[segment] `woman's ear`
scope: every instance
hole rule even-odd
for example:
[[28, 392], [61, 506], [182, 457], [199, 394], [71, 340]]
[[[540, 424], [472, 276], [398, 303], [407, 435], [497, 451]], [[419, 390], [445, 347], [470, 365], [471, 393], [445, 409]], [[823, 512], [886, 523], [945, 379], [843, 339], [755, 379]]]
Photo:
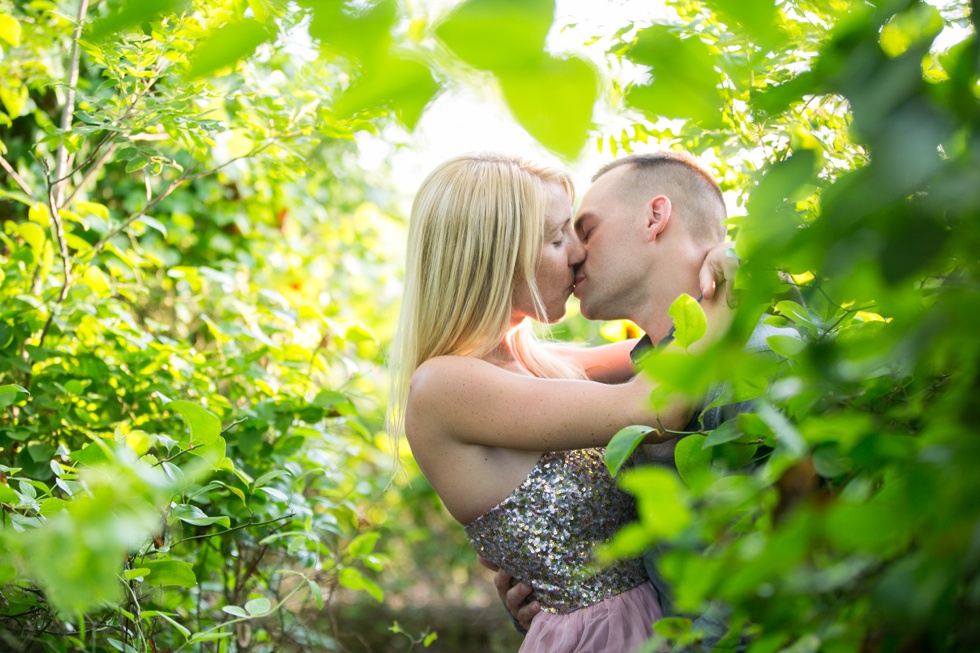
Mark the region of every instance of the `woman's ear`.
[[658, 195], [647, 203], [644, 217], [645, 221], [644, 226], [648, 241], [653, 241], [663, 232], [670, 220], [672, 213], [672, 207], [670, 199], [664, 195]]

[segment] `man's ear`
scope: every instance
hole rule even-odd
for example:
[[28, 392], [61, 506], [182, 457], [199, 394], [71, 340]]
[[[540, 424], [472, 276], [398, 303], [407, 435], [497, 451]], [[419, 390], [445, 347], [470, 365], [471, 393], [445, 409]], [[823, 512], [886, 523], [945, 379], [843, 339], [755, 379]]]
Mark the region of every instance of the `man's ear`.
[[672, 214], [672, 207], [670, 199], [664, 195], [658, 195], [647, 203], [644, 216], [645, 222], [644, 226], [648, 241], [652, 241], [662, 234], [664, 230], [670, 221]]

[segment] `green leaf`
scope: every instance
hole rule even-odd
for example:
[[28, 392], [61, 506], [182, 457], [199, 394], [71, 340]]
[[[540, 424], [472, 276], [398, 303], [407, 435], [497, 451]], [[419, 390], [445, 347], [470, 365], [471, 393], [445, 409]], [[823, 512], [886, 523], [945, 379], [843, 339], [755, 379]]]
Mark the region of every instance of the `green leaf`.
[[139, 566], [149, 569], [150, 573], [143, 582], [147, 585], [157, 587], [170, 586], [193, 587], [198, 583], [192, 567], [188, 562], [169, 560], [154, 561], [144, 562]]
[[715, 71], [714, 58], [707, 46], [695, 35], [682, 39], [665, 25], [654, 25], [638, 32], [636, 40], [627, 53], [626, 57], [636, 63], [652, 67], [652, 81], [647, 84], [634, 85], [627, 90], [625, 97], [627, 104], [651, 114], [669, 118], [690, 119], [706, 128], [721, 126], [721, 116], [724, 105], [718, 90], [721, 80], [720, 74]]
[[435, 34], [457, 56], [468, 64], [478, 69], [499, 73], [506, 71], [519, 71], [543, 56], [546, 38], [551, 26], [555, 11], [555, 0], [469, 0], [458, 5], [435, 29]]
[[333, 0], [326, 2], [303, 1], [312, 4], [314, 11], [309, 30], [311, 36], [319, 41], [321, 49], [342, 56], [360, 60], [367, 66], [374, 66], [377, 60], [385, 57], [391, 46], [391, 32], [398, 18], [398, 8], [395, 0], [382, 0], [375, 2], [365, 10], [362, 6], [360, 11], [348, 11], [345, 2]]
[[639, 425], [632, 425], [622, 429], [615, 434], [607, 446], [604, 455], [605, 464], [611, 475], [616, 476], [620, 470], [643, 440], [653, 429], [647, 426]]
[[43, 249], [46, 239], [45, 231], [37, 224], [33, 222], [24, 222], [19, 225], [19, 232], [22, 239], [29, 245], [35, 256], [39, 256]]
[[141, 0], [122, 0], [122, 3], [113, 3], [117, 10], [94, 23], [89, 31], [88, 38], [95, 40], [100, 40], [110, 35], [153, 20], [162, 15], [174, 11], [182, 0], [155, 0], [151, 2], [145, 2]]
[[779, 314], [788, 318], [798, 325], [816, 326], [814, 320], [805, 307], [796, 302], [788, 300], [784, 300], [777, 303], [774, 308]]
[[0, 394], [17, 393], [23, 393], [29, 395], [30, 393], [27, 389], [19, 385], [15, 384], [7, 384], [0, 386]]
[[341, 98], [336, 107], [337, 114], [345, 118], [369, 109], [386, 108], [393, 110], [403, 125], [410, 130], [414, 128], [428, 103], [432, 100], [439, 88], [429, 69], [421, 63], [403, 58], [387, 57], [364, 72], [363, 76], [355, 82]]
[[569, 160], [574, 159], [583, 149], [593, 125], [592, 117], [598, 91], [597, 75], [593, 66], [584, 59], [575, 57], [561, 58], [543, 56], [523, 67], [499, 72], [500, 84], [510, 110], [522, 127], [545, 147]]
[[9, 82], [5, 80], [4, 84], [0, 86], [0, 100], [6, 109], [11, 118], [16, 118], [20, 116], [25, 112], [29, 96], [29, 89], [15, 78]]
[[933, 40], [945, 26], [942, 16], [936, 7], [923, 3], [918, 3], [908, 9], [892, 17], [882, 28], [880, 34], [880, 44], [882, 49], [888, 56], [893, 58], [901, 56], [914, 44], [926, 39]]
[[272, 604], [267, 598], [257, 598], [249, 601], [245, 604], [245, 609], [251, 617], [264, 615], [271, 611]]
[[8, 14], [0, 14], [0, 38], [9, 44], [14, 47], [18, 47], [20, 43], [21, 33], [21, 26], [18, 20]]
[[682, 485], [678, 476], [669, 470], [650, 466], [643, 466], [632, 469], [621, 481], [623, 487], [638, 498], [638, 511], [641, 523], [648, 532], [655, 536], [669, 537], [677, 534], [691, 522], [692, 514], [688, 506], [689, 494]]
[[173, 626], [184, 636], [185, 640], [190, 637], [191, 633], [188, 629], [176, 621], [168, 614], [163, 612], [152, 610], [145, 610], [140, 613], [141, 618], [147, 619], [153, 617], [158, 617], [165, 620]]
[[806, 349], [806, 342], [797, 337], [782, 335], [774, 335], [766, 338], [766, 342], [774, 352], [786, 358], [793, 358]]
[[736, 29], [744, 29], [765, 49], [773, 50], [781, 47], [785, 40], [785, 33], [779, 29], [778, 12], [774, 0], [706, 0], [706, 4], [718, 11], [729, 28]]
[[326, 410], [328, 410], [339, 404], [350, 403], [349, 397], [339, 392], [332, 390], [321, 390], [316, 396], [312, 402], [315, 405]]
[[674, 459], [679, 474], [686, 485], [696, 492], [702, 491], [712, 480], [710, 467], [712, 456], [712, 449], [702, 446], [702, 437], [698, 435], [690, 435], [680, 439], [675, 446]]
[[5, 484], [0, 484], [0, 503], [15, 504], [19, 504], [21, 501], [19, 494]]
[[146, 576], [150, 573], [150, 570], [144, 567], [134, 568], [135, 569], [126, 570], [123, 572], [123, 576], [126, 580], [130, 580], [142, 578]]
[[744, 435], [737, 426], [737, 420], [731, 419], [722, 424], [718, 427], [710, 432], [703, 442], [702, 448], [707, 449], [717, 445], [735, 440]]
[[199, 508], [195, 506], [187, 504], [179, 504], [172, 509], [172, 515], [178, 519], [187, 523], [199, 526], [205, 526], [214, 524], [218, 524], [228, 528], [230, 525], [230, 520], [228, 516], [224, 516], [212, 517], [207, 515]]
[[109, 461], [111, 457], [111, 453], [107, 450], [107, 446], [99, 440], [86, 445], [81, 449], [70, 453], [69, 458], [81, 464], [89, 466], [95, 466]]
[[251, 55], [259, 45], [267, 41], [271, 35], [259, 21], [248, 19], [225, 25], [215, 31], [200, 45], [196, 48], [187, 73], [189, 80], [208, 76]]
[[209, 463], [213, 470], [217, 471], [222, 468], [223, 464], [226, 459], [226, 442], [223, 437], [219, 437], [207, 444], [199, 445], [188, 451], [193, 454], [203, 459]]
[[242, 608], [238, 606], [232, 605], [228, 605], [221, 608], [223, 612], [230, 614], [236, 617], [244, 618], [248, 618], [249, 616], [248, 612]]
[[221, 424], [218, 417], [206, 409], [196, 404], [187, 401], [177, 400], [166, 404], [168, 408], [177, 412], [186, 420], [190, 428], [190, 438], [177, 438], [179, 442], [189, 446], [196, 445], [207, 445], [213, 443], [219, 438], [221, 431]]
[[680, 346], [686, 349], [705, 335], [707, 327], [707, 321], [703, 310], [698, 302], [688, 294], [683, 293], [673, 302], [668, 310], [668, 315], [674, 320], [674, 341]]
[[323, 610], [324, 602], [322, 590], [318, 584], [310, 578], [307, 582], [315, 602], [318, 610]]
[[796, 457], [802, 457], [808, 450], [808, 446], [805, 440], [795, 427], [783, 414], [767, 404], [761, 403], [757, 409], [757, 413], [763, 422], [772, 429], [777, 441], [785, 447], [789, 453]]
[[149, 159], [144, 156], [137, 156], [126, 163], [125, 170], [126, 173], [131, 173], [142, 169], [149, 163]]
[[346, 567], [340, 570], [339, 577], [340, 584], [349, 589], [357, 591], [367, 591], [374, 599], [380, 603], [383, 599], [383, 590], [373, 581], [364, 576], [359, 570], [351, 567]]

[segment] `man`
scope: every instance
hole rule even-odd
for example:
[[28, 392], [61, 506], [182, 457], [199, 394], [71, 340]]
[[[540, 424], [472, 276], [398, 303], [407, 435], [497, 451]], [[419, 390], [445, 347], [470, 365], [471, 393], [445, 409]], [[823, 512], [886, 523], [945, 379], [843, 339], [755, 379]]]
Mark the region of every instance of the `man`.
[[[575, 216], [575, 228], [587, 254], [576, 275], [575, 295], [579, 298], [582, 315], [593, 320], [630, 319], [646, 334], [633, 352], [634, 362], [654, 344], [669, 341], [674, 326], [667, 309], [683, 292], [697, 298], [703, 294], [699, 271], [708, 250], [724, 240], [726, 211], [721, 188], [695, 158], [682, 152], [664, 152], [632, 156], [611, 162], [598, 171]], [[511, 586], [512, 577], [501, 570], [495, 577], [496, 589], [518, 623], [526, 629], [539, 609], [536, 603], [523, 604], [532, 590], [521, 582]], [[686, 431], [710, 430], [753, 406], [750, 401], [704, 409], [722, 394], [724, 386], [720, 384], [705, 397]], [[645, 555], [647, 571], [660, 596], [665, 616], [673, 616], [672, 592], [655, 568], [660, 552], [656, 550]], [[772, 355], [765, 338], [777, 334], [796, 335], [792, 329], [779, 329], [759, 324], [746, 342], [746, 350]], [[638, 457], [648, 463], [672, 467], [675, 442], [646, 446]], [[724, 633], [723, 615], [699, 615], [692, 625], [708, 634], [708, 641], [717, 641]]]

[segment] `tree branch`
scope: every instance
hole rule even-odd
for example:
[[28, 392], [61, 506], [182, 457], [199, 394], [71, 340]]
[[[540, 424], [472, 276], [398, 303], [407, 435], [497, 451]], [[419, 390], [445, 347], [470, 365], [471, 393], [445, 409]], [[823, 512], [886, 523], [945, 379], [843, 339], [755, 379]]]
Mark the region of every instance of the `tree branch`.
[[21, 189], [26, 194], [32, 199], [34, 198], [33, 192], [30, 187], [3, 156], [0, 154], [0, 165], [10, 176]]
[[63, 139], [56, 153], [55, 182], [51, 193], [55, 206], [60, 208], [64, 184], [67, 180], [63, 179], [68, 165], [68, 150], [64, 138], [64, 134], [71, 130], [78, 81], [80, 54], [80, 41], [85, 18], [88, 8], [88, 0], [80, 0], [76, 24], [73, 39], [72, 50], [67, 83], [67, 94], [60, 121], [60, 129], [63, 133]]

